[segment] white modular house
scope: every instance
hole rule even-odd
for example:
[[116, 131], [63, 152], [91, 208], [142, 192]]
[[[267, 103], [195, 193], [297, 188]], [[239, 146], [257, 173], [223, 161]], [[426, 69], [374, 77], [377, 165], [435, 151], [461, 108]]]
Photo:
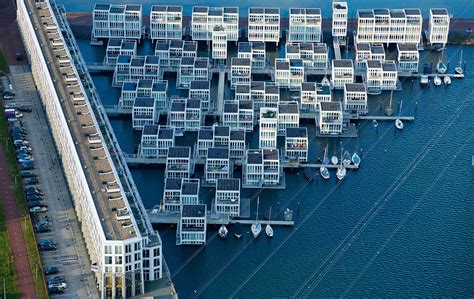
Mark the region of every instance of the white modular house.
[[428, 30], [428, 40], [431, 45], [440, 45], [444, 48], [448, 40], [449, 29], [450, 25], [450, 17], [446, 8], [436, 8], [434, 9], [430, 9], [430, 14]]
[[282, 88], [288, 88], [290, 84], [290, 63], [289, 59], [288, 59], [279, 58], [275, 59], [275, 71], [274, 80], [277, 85]]
[[290, 59], [303, 59], [304, 69], [307, 70], [318, 70], [322, 71], [327, 70], [328, 66], [328, 54], [327, 45], [323, 43], [310, 43], [307, 42], [303, 43], [287, 43], [286, 45], [285, 58]]
[[364, 69], [366, 65], [366, 60], [377, 60], [381, 62], [384, 62], [386, 58], [384, 47], [381, 45], [371, 45], [367, 43], [359, 43], [355, 45], [356, 51], [355, 67], [358, 69]]
[[177, 75], [176, 83], [176, 87], [179, 89], [185, 89], [189, 88], [191, 81], [195, 80], [194, 76], [194, 72], [195, 58], [193, 57], [182, 57], [181, 60], [179, 71]]
[[182, 205], [180, 213], [180, 220], [177, 228], [176, 245], [201, 245], [206, 243], [207, 221], [207, 212], [205, 204], [199, 204], [197, 205]]
[[382, 90], [383, 72], [382, 64], [380, 61], [376, 60], [367, 60], [365, 70], [366, 70], [365, 77], [365, 82], [367, 86], [367, 90], [370, 92], [374, 91], [373, 92], [375, 93], [377, 91]]
[[239, 108], [238, 112], [239, 118], [239, 127], [243, 129], [247, 132], [252, 132], [254, 128], [255, 124], [255, 117], [254, 113], [253, 104], [251, 100], [242, 100], [240, 101], [239, 102]]
[[304, 42], [317, 43], [321, 42], [322, 38], [322, 31], [321, 26], [322, 22], [321, 11], [319, 8], [290, 8], [289, 18], [288, 42]]
[[289, 101], [285, 102], [280, 102], [278, 108], [278, 131], [280, 134], [284, 134], [287, 128], [294, 128], [299, 127], [299, 107], [298, 102], [294, 101]]
[[213, 127], [214, 131], [214, 147], [220, 147], [227, 148], [229, 147], [230, 137], [230, 133], [231, 131], [229, 127], [225, 126], [215, 126]]
[[224, 27], [222, 26], [215, 26], [212, 31], [212, 59], [216, 60], [219, 63], [224, 64], [227, 59], [227, 33]]
[[209, 58], [205, 57], [198, 57], [194, 59], [193, 79], [193, 80], [200, 81], [205, 81], [210, 80], [209, 63]]
[[209, 110], [210, 104], [211, 84], [209, 80], [205, 81], [201, 80], [194, 80], [190, 82], [189, 97], [191, 99], [199, 99], [201, 103], [201, 108], [206, 111]]
[[165, 211], [172, 212], [176, 213], [180, 211], [181, 205], [181, 200], [182, 178], [165, 178], [165, 182], [164, 186], [162, 204]]
[[167, 81], [155, 81], [147, 79], [141, 79], [136, 82], [129, 81], [123, 82], [121, 95], [119, 99], [119, 107], [126, 109], [132, 109], [136, 97], [151, 97], [156, 100], [155, 105], [155, 109], [162, 110], [168, 107], [167, 88]]
[[421, 12], [417, 9], [395, 9], [391, 10], [387, 9], [370, 9], [368, 10], [358, 10], [357, 15], [357, 26], [356, 43], [377, 43], [381, 44], [402, 43], [418, 43], [421, 41], [422, 27], [422, 19]]
[[158, 40], [155, 46], [155, 56], [158, 56], [160, 59], [160, 66], [165, 69], [175, 71], [179, 71], [182, 57], [197, 57], [197, 41], [170, 40], [166, 41]]
[[186, 127], [186, 104], [187, 100], [185, 99], [172, 99], [170, 103], [170, 108], [168, 114], [168, 125], [174, 127], [178, 128], [182, 130]]
[[222, 121], [223, 125], [232, 128], [238, 128], [239, 126], [239, 105], [238, 101], [225, 101], [224, 103], [224, 107]]
[[173, 127], [159, 126], [157, 141], [157, 157], [160, 158], [166, 158], [168, 155], [168, 149], [175, 146], [175, 128]]
[[343, 1], [333, 1], [332, 6], [332, 36], [339, 41], [344, 43], [346, 39], [347, 34], [347, 30], [348, 8], [347, 2]]
[[214, 129], [211, 127], [201, 127], [198, 132], [198, 136], [197, 140], [196, 149], [197, 157], [201, 159], [205, 159], [207, 157], [207, 153], [209, 148], [214, 147]]
[[275, 82], [281, 88], [287, 88], [291, 90], [299, 90], [302, 84], [305, 80], [305, 75], [304, 64], [302, 59], [288, 59], [277, 58], [275, 61], [275, 76], [274, 74]]
[[239, 36], [239, 9], [236, 7], [212, 7], [194, 6], [192, 11], [191, 28], [192, 39], [196, 41], [202, 40], [203, 41], [212, 41], [213, 37], [213, 31], [215, 27], [220, 27], [224, 29], [227, 35], [226, 38], [227, 41], [237, 41]]
[[190, 178], [192, 172], [191, 165], [192, 167], [191, 158], [191, 147], [170, 147], [168, 151], [168, 155], [166, 161], [165, 178]]
[[229, 145], [229, 155], [230, 159], [239, 159], [239, 160], [243, 158], [245, 154], [246, 144], [246, 139], [245, 141], [246, 134], [245, 130], [240, 128], [231, 128], [230, 132]]
[[113, 82], [113, 86], [120, 87], [122, 86], [123, 82], [128, 81], [136, 82], [141, 79], [146, 79], [158, 81], [163, 79], [163, 72], [160, 67], [159, 61], [159, 57], [152, 55], [142, 56], [138, 56], [120, 55], [117, 60], [115, 68]]
[[199, 200], [200, 180], [198, 179], [182, 179], [181, 190], [181, 200], [180, 198], [181, 205], [194, 205], [199, 204]]
[[279, 151], [278, 149], [249, 149], [247, 151], [243, 166], [242, 167], [243, 171], [242, 175], [243, 179], [242, 187], [247, 188], [257, 187], [260, 188], [265, 186], [278, 185], [283, 174], [280, 166]]
[[230, 166], [229, 149], [222, 147], [213, 147], [208, 149], [207, 154], [205, 166], [205, 177], [206, 183], [214, 185], [216, 184], [218, 179], [226, 179], [230, 177], [231, 171]]
[[319, 130], [320, 134], [338, 134], [342, 133], [343, 125], [343, 113], [342, 109], [341, 102], [337, 102], [333, 101], [334, 102], [323, 102], [319, 103], [319, 118], [318, 122]]
[[352, 83], [354, 82], [354, 70], [353, 61], [350, 59], [332, 59], [332, 72], [331, 81], [333, 88], [338, 89], [343, 89], [345, 84]]
[[252, 66], [251, 59], [247, 58], [243, 58], [233, 57], [231, 61], [231, 67], [230, 76], [231, 88], [234, 89], [237, 85], [241, 84], [246, 85], [250, 84], [251, 78], [251, 72]]
[[280, 101], [280, 90], [278, 85], [274, 83], [270, 82], [260, 81], [252, 81], [250, 85], [250, 98], [253, 103], [254, 110], [259, 111], [260, 108], [265, 107], [273, 108], [277, 108]]
[[133, 5], [129, 4], [125, 5], [99, 4], [99, 3], [94, 6], [92, 18], [93, 18], [92, 38], [95, 39], [103, 38], [105, 39], [112, 38], [133, 39], [140, 40], [142, 36], [143, 25], [142, 20], [142, 5]]
[[252, 42], [255, 41], [270, 42], [274, 42], [278, 44], [280, 37], [280, 8], [262, 8], [250, 7], [248, 11], [248, 41]]
[[239, 42], [238, 47], [238, 58], [250, 58], [251, 62], [252, 69], [261, 69], [265, 68], [266, 64], [266, 49], [265, 42], [257, 41], [253, 42]]
[[118, 106], [121, 108], [131, 110], [133, 107], [135, 99], [138, 95], [137, 94], [137, 90], [138, 82], [135, 82], [127, 81], [123, 83], [121, 91], [121, 97], [120, 95]]
[[346, 84], [344, 88], [344, 110], [354, 116], [365, 115], [368, 113], [367, 98], [367, 93], [366, 88], [364, 83], [352, 83], [350, 84]]
[[277, 148], [278, 119], [278, 108], [271, 108], [263, 107], [260, 108], [259, 129], [259, 148]]
[[419, 52], [416, 44], [412, 43], [405, 44], [397, 44], [397, 66], [398, 70], [404, 72], [417, 73], [419, 66]]
[[395, 61], [391, 60], [387, 61], [385, 61], [382, 65], [383, 74], [382, 87], [383, 90], [394, 90], [397, 88], [398, 74], [396, 66]]
[[158, 150], [157, 146], [158, 142], [157, 143], [158, 137], [158, 131], [159, 127], [156, 125], [145, 125], [143, 128], [140, 145], [139, 155], [142, 157], [147, 158], [157, 158], [158, 156]]
[[285, 151], [284, 158], [292, 162], [303, 162], [303, 163], [308, 161], [308, 135], [306, 127], [293, 127], [285, 129]]
[[156, 5], [152, 5], [151, 9], [150, 18], [150, 34], [152, 42], [154, 42], [157, 40], [164, 40], [166, 41], [175, 39], [178, 40], [182, 40], [183, 28], [182, 24], [183, 20], [182, 10], [183, 10], [182, 6]]
[[119, 55], [124, 55], [135, 56], [137, 53], [137, 44], [136, 40], [128, 40], [116, 38], [111, 38], [108, 42], [106, 50], [106, 53], [104, 61], [104, 65], [111, 66], [115, 66]]
[[157, 111], [155, 107], [155, 99], [150, 97], [137, 97], [135, 100], [132, 113], [132, 125], [134, 130], [142, 130], [145, 125], [151, 125], [156, 123], [158, 118]]
[[303, 82], [301, 86], [300, 97], [300, 107], [302, 111], [316, 111], [317, 109], [317, 104], [318, 104], [316, 96], [316, 83], [314, 82]]
[[250, 85], [251, 84], [240, 84], [235, 86], [234, 100], [239, 102], [243, 101], [247, 101], [251, 100]]
[[241, 195], [240, 190], [240, 179], [234, 178], [230, 178], [228, 179], [218, 179], [217, 181], [215, 197], [215, 204], [216, 212], [221, 215], [227, 215], [231, 217], [240, 217], [240, 199]]
[[187, 131], [197, 131], [202, 126], [204, 122], [204, 118], [202, 110], [201, 103], [200, 99], [193, 98], [191, 99], [186, 99], [185, 117], [185, 121], [186, 120], [184, 129]]
[[285, 48], [285, 59], [299, 59], [301, 58], [300, 47], [300, 43], [286, 43]]

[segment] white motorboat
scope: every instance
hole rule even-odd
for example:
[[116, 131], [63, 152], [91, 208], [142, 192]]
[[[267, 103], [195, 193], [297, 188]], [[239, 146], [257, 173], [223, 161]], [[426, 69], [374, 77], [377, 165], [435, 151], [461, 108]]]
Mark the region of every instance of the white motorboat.
[[338, 157], [335, 155], [331, 157], [331, 162], [333, 165], [337, 165], [339, 161]]
[[259, 202], [259, 196], [257, 199], [257, 205], [256, 218], [255, 222], [251, 225], [251, 231], [254, 238], [258, 238], [261, 232], [262, 228], [261, 224], [258, 220], [258, 216]]
[[401, 119], [396, 119], [395, 123], [395, 127], [399, 130], [403, 130], [404, 126], [404, 125]]
[[[274, 233], [273, 230], [273, 229], [270, 224], [267, 224], [265, 230], [265, 234], [266, 232], [267, 237], [272, 238]], [[272, 220], [271, 215], [271, 208], [270, 206], [269, 218], [270, 222]]]
[[361, 162], [361, 158], [360, 157], [357, 153], [358, 152], [354, 152], [352, 156], [352, 161], [354, 165], [358, 167], [359, 166]]
[[429, 77], [426, 75], [422, 75], [420, 81], [421, 88], [422, 87], [424, 87], [428, 85], [429, 83]]
[[439, 86], [442, 85], [442, 81], [440, 77], [437, 75], [436, 75], [434, 79], [434, 81], [433, 81], [435, 86]]
[[328, 180], [330, 178], [330, 174], [328, 168], [324, 166], [321, 166], [320, 169], [320, 173], [323, 179]]
[[228, 230], [224, 224], [222, 224], [218, 232], [219, 233], [219, 237], [222, 239], [226, 239], [228, 234]]
[[444, 53], [444, 49], [439, 60], [436, 66], [436, 69], [439, 74], [445, 74], [447, 71], [447, 67], [445, 63], [443, 61]]
[[464, 73], [462, 57], [463, 57], [463, 50], [461, 50], [460, 60], [457, 67], [455, 68], [455, 72], [454, 77], [457, 78], [464, 78]]
[[444, 80], [444, 84], [447, 86], [451, 85], [451, 78], [449, 76], [445, 76], [443, 80]]

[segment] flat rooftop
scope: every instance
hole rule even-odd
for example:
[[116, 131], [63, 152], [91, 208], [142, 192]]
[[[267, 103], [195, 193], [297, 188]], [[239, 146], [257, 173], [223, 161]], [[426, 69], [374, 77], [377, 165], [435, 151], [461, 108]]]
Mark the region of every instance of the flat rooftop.
[[349, 84], [345, 84], [345, 90], [349, 92], [366, 92], [365, 84], [363, 83], [347, 83]]
[[240, 191], [240, 179], [235, 178], [231, 178], [229, 179], [219, 179], [217, 180], [216, 191]]

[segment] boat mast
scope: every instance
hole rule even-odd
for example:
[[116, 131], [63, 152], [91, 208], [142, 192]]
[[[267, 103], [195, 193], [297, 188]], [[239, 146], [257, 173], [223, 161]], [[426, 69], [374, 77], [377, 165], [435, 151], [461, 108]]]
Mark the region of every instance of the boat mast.
[[256, 218], [256, 223], [258, 219], [259, 202], [259, 195], [257, 199], [257, 203]]

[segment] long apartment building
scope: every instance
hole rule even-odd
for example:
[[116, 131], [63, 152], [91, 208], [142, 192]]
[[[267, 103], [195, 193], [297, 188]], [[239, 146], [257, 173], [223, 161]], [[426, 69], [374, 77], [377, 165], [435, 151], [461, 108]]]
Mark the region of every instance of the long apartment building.
[[180, 40], [182, 39], [183, 31], [182, 20], [183, 22], [182, 10], [183, 10], [182, 6], [154, 5], [153, 4], [151, 8], [150, 19], [150, 37], [153, 42], [157, 40], [164, 40], [166, 41], [175, 39]]
[[143, 32], [142, 7], [141, 5], [135, 5], [129, 4], [125, 5], [103, 4], [98, 3], [94, 5], [93, 16], [93, 20], [92, 37], [105, 39], [112, 38], [119, 38], [140, 40]]
[[381, 44], [402, 43], [421, 43], [423, 18], [419, 9], [385, 9], [358, 10], [357, 15], [357, 26], [356, 43], [377, 43]]
[[321, 10], [318, 8], [291, 8], [289, 14], [289, 23], [288, 38], [288, 42], [306, 42], [317, 43], [321, 42], [322, 38], [322, 31], [321, 27], [322, 21]]
[[248, 42], [258, 41], [269, 42], [274, 42], [278, 44], [280, 37], [280, 8], [262, 8], [250, 7], [248, 11]]
[[239, 11], [238, 7], [214, 7], [194, 6], [192, 11], [191, 30], [192, 39], [196, 41], [212, 41], [214, 28], [220, 28], [227, 33], [227, 41], [232, 41], [237, 42], [239, 35]]
[[[53, 136], [72, 198], [76, 214], [81, 224], [81, 228], [97, 283], [101, 298], [123, 298], [135, 296], [144, 292], [144, 281], [162, 278], [162, 255], [161, 240], [158, 234], [150, 230], [137, 211], [129, 202], [129, 197], [125, 192], [95, 115], [69, 50], [53, 9], [54, 2], [46, 1], [29, 1], [17, 0], [17, 20], [31, 66], [33, 77], [42, 101]], [[61, 67], [73, 70], [74, 75], [62, 76]], [[68, 42], [75, 44], [74, 39]]]

